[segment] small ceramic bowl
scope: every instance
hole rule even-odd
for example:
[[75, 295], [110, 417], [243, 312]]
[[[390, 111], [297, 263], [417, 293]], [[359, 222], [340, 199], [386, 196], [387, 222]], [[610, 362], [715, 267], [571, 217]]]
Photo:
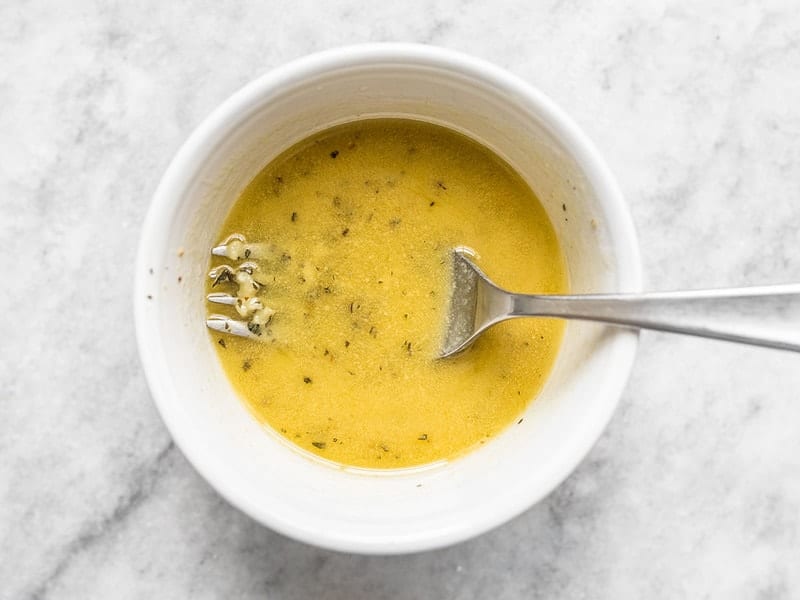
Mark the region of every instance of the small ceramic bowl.
[[155, 403], [178, 446], [203, 477], [231, 503], [261, 523], [296, 539], [340, 551], [386, 554], [426, 550], [465, 540], [511, 519], [547, 495], [572, 472], [599, 437], [616, 406], [634, 360], [637, 333], [580, 322], [569, 322], [555, 367], [539, 397], [528, 408], [523, 421], [464, 457], [430, 469], [378, 472], [335, 468], [304, 456], [266, 431], [239, 400], [221, 369], [205, 327], [204, 281], [211, 249], [224, 218], [242, 189], [271, 159], [302, 138], [339, 123], [379, 116], [408, 117], [444, 125], [474, 138], [508, 161], [531, 186], [547, 210], [563, 246], [573, 292], [632, 291], [640, 290], [640, 263], [632, 221], [613, 177], [589, 140], [557, 106], [527, 83], [482, 60], [428, 46], [387, 44], [344, 47], [296, 60], [261, 77], [232, 96], [199, 126], [172, 161], [156, 192], [145, 223], [136, 267], [134, 308], [139, 352]]

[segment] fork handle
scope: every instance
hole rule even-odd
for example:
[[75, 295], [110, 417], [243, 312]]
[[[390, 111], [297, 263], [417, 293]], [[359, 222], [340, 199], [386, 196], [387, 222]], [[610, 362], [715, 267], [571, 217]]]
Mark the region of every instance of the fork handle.
[[685, 334], [800, 352], [800, 284], [777, 285], [726, 289], [636, 294], [565, 295], [533, 295], [511, 294], [509, 318], [528, 316], [544, 316], [595, 321], [624, 326]]

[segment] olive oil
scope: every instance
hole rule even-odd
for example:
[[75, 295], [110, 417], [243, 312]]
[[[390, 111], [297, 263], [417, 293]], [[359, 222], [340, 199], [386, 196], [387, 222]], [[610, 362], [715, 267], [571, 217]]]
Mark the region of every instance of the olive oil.
[[[541, 388], [556, 358], [564, 324], [550, 319], [526, 319], [504, 323], [489, 330], [465, 353], [443, 361], [438, 358], [449, 290], [450, 251], [458, 245], [474, 249], [479, 266], [500, 285], [528, 294], [567, 292], [565, 265], [556, 235], [545, 211], [527, 184], [502, 160], [486, 148], [460, 134], [432, 124], [403, 119], [373, 119], [331, 128], [295, 145], [266, 166], [241, 194], [219, 234], [220, 241], [236, 232], [260, 250], [248, 258], [269, 321], [259, 324], [257, 341], [215, 334], [211, 338], [228, 378], [255, 416], [299, 447], [340, 464], [378, 468], [407, 467], [455, 457], [491, 438], [513, 423]], [[230, 258], [214, 257], [211, 266], [242, 264]], [[229, 281], [220, 283], [213, 291], [234, 285]]]

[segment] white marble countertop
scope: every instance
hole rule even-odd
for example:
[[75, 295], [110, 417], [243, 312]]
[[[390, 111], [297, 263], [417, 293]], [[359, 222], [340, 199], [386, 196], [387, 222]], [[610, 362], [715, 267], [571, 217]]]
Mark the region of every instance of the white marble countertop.
[[749, 3], [637, 2], [590, 3], [575, 1], [482, 3], [465, 0], [381, 3], [169, 2], [104, 3], [89, 0], [61, 3], [34, 0], [0, 4], [0, 270], [9, 283], [1, 299], [5, 324], [0, 343], [0, 598], [527, 598], [789, 598], [800, 594], [800, 358], [786, 353], [644, 333], [639, 358], [615, 420], [581, 467], [550, 497], [510, 523], [471, 542], [425, 554], [386, 558], [348, 556], [305, 546], [261, 527], [223, 501], [175, 450], [149, 396], [136, 353], [131, 318], [132, 263], [143, 217], [160, 175], [186, 136], [217, 104], [253, 77], [289, 59], [328, 47], [362, 41], [416, 41], [460, 49], [491, 60], [539, 86], [573, 116], [605, 154], [632, 207], [650, 287], [671, 288], [800, 281], [800, 13], [792, 0]]

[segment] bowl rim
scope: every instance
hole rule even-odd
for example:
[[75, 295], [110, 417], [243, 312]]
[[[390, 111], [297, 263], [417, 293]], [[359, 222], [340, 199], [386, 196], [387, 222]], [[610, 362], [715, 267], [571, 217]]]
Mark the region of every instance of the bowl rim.
[[369, 554], [397, 554], [428, 550], [460, 542], [490, 530], [514, 518], [550, 494], [571, 474], [599, 439], [616, 409], [633, 367], [639, 339], [638, 332], [630, 331], [623, 338], [614, 375], [606, 385], [607, 394], [613, 397], [601, 419], [596, 419], [590, 433], [586, 435], [537, 493], [506, 499], [500, 508], [487, 512], [483, 520], [444, 530], [430, 531], [389, 541], [310, 529], [270, 512], [269, 508], [243, 497], [228, 483], [219, 466], [207, 458], [207, 452], [200, 452], [169, 407], [172, 391], [166, 369], [152, 349], [160, 344], [157, 328], [149, 320], [146, 296], [148, 265], [159, 241], [169, 234], [167, 224], [177, 196], [170, 193], [180, 182], [183, 173], [205, 153], [209, 141], [239, 115], [260, 102], [273, 91], [330, 70], [374, 63], [404, 63], [450, 70], [473, 77], [533, 104], [594, 182], [605, 207], [613, 216], [608, 225], [614, 230], [613, 242], [621, 261], [618, 276], [621, 289], [639, 292], [642, 284], [641, 261], [633, 220], [616, 181], [596, 147], [569, 116], [544, 94], [521, 78], [485, 60], [456, 51], [428, 45], [405, 43], [369, 43], [338, 47], [295, 59], [261, 75], [230, 96], [199, 124], [177, 152], [164, 173], [153, 196], [143, 224], [137, 252], [133, 296], [133, 309], [138, 353], [153, 401], [175, 443], [198, 473], [228, 502], [261, 523], [287, 536], [320, 547], [341, 551]]

